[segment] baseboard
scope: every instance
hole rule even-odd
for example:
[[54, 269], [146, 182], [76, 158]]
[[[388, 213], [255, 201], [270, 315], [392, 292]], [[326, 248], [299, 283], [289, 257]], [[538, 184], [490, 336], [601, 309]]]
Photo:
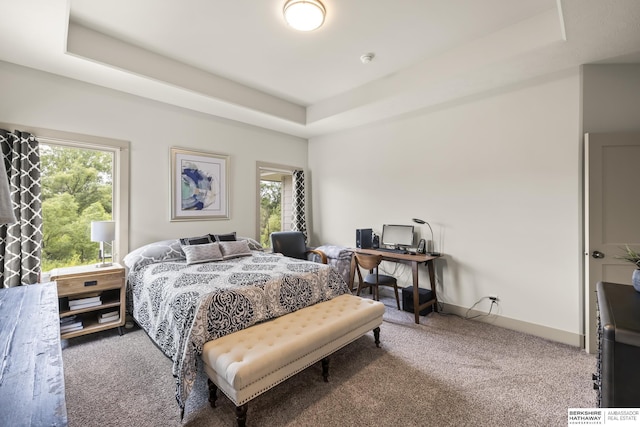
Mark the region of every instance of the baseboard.
[[473, 320], [491, 324], [513, 330], [537, 336], [545, 339], [577, 347], [584, 348], [584, 337], [583, 335], [548, 327], [498, 315], [486, 315], [487, 313], [482, 311], [474, 310], [450, 304], [439, 303], [445, 313], [450, 313], [458, 315], [462, 317], [466, 316], [471, 317], [477, 316]]

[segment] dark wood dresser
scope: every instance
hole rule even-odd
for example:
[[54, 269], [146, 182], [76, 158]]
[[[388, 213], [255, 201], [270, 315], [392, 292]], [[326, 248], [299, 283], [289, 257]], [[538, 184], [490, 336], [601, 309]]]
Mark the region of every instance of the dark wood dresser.
[[68, 426], [67, 418], [59, 320], [59, 308], [56, 283], [51, 283], [22, 286], [6, 289], [0, 289], [0, 394], [2, 401], [0, 405], [0, 425], [13, 426]]
[[623, 407], [640, 408], [640, 398], [639, 388], [640, 380], [640, 293], [635, 291], [633, 287], [629, 285], [601, 282], [597, 284], [598, 324], [598, 351], [597, 372], [593, 375], [595, 389], [598, 394], [598, 407]]

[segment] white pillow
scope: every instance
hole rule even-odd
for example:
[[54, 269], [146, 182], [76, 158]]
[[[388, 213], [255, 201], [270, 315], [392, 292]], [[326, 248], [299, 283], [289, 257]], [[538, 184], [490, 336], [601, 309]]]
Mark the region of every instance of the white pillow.
[[182, 248], [186, 256], [187, 264], [191, 264], [223, 260], [223, 255], [222, 255], [219, 243], [207, 243], [209, 244], [187, 245], [183, 245]]
[[225, 260], [238, 257], [247, 256], [251, 256], [251, 252], [248, 243], [245, 239], [240, 241], [223, 241], [218, 243], [220, 246], [223, 258]]
[[128, 268], [133, 271], [146, 265], [159, 262], [183, 260], [185, 259], [185, 255], [181, 248], [180, 242], [176, 239], [172, 240], [167, 240], [150, 243], [131, 252], [124, 257], [123, 261]]

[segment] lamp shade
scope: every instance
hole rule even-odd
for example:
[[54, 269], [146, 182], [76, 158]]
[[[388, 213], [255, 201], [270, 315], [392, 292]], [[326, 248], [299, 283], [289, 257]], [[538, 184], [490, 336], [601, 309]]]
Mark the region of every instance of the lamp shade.
[[91, 241], [96, 242], [110, 242], [115, 240], [115, 221], [91, 221]]
[[283, 12], [286, 22], [293, 28], [300, 31], [311, 31], [320, 27], [324, 22], [326, 12], [323, 4], [318, 0], [288, 0], [284, 6]]
[[0, 150], [0, 225], [5, 224], [11, 224], [16, 222], [16, 220], [11, 202], [9, 184], [5, 166], [4, 157]]

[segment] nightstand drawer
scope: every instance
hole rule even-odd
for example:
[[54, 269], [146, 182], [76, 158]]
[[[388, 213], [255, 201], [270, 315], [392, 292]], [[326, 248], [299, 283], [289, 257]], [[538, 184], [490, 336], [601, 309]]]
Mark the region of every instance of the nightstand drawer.
[[78, 294], [85, 292], [93, 292], [119, 288], [123, 286], [124, 278], [122, 272], [113, 272], [106, 274], [93, 274], [81, 275], [73, 277], [51, 278], [57, 282], [58, 293], [59, 297]]

